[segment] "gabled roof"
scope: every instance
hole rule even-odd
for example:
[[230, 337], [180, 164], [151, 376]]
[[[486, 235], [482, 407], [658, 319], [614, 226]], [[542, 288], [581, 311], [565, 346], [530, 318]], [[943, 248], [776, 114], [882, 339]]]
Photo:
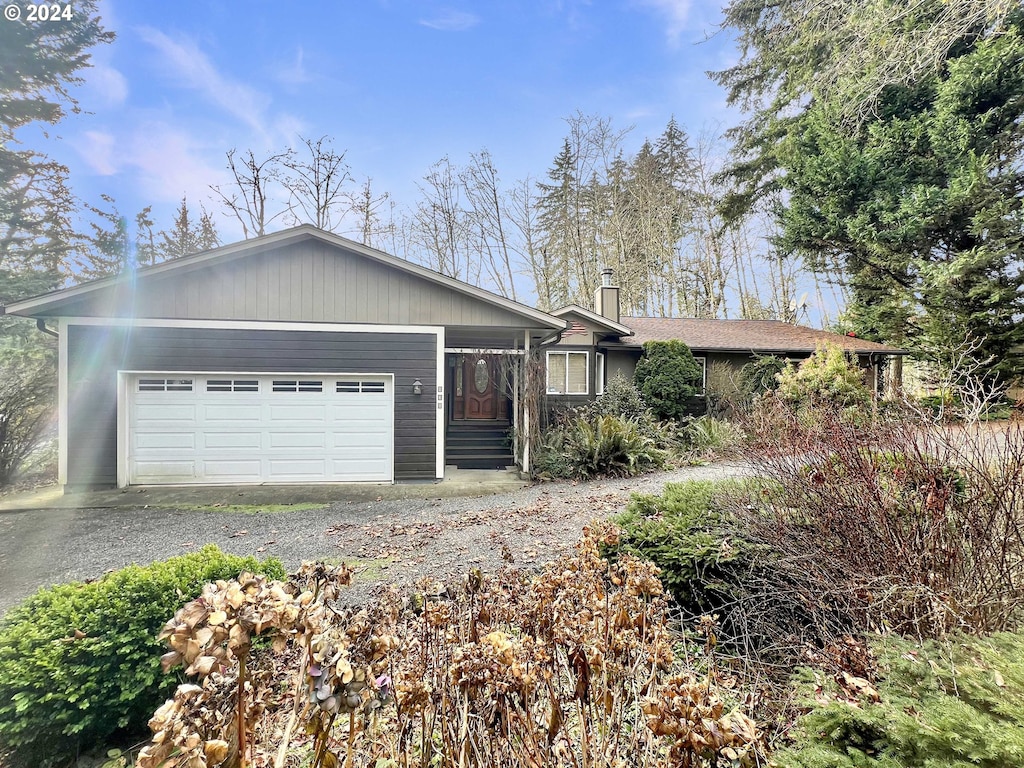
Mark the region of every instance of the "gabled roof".
[[576, 304], [570, 304], [552, 311], [550, 314], [558, 317], [563, 317], [568, 314], [574, 314], [586, 320], [590, 323], [606, 330], [618, 336], [629, 336], [633, 335], [633, 330], [625, 325], [616, 322], [595, 312], [584, 308]]
[[681, 340], [693, 350], [768, 354], [793, 352], [812, 353], [818, 345], [826, 343], [838, 346], [845, 351], [862, 354], [904, 355], [905, 350], [857, 338], [774, 320], [734, 320], [679, 318], [623, 317], [622, 321], [635, 331], [633, 337], [623, 341], [622, 346], [637, 347], [648, 341]]
[[305, 224], [293, 228], [150, 266], [140, 268], [133, 274], [124, 274], [100, 279], [15, 302], [0, 308], [8, 314], [31, 316], [44, 313], [52, 315], [64, 305], [75, 302], [108, 289], [123, 286], [133, 281], [141, 285], [153, 277], [171, 274], [183, 274], [209, 266], [241, 259], [309, 239], [345, 249], [375, 262], [420, 278], [526, 318], [540, 327], [562, 330], [566, 324], [557, 317], [477, 287], [332, 233]]

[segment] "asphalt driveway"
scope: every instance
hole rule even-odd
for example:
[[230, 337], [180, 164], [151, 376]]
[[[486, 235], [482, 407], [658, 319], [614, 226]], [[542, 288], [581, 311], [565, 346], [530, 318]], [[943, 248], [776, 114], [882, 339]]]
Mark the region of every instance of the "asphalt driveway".
[[489, 496], [450, 498], [355, 499], [328, 503], [216, 505], [194, 505], [188, 509], [148, 505], [80, 509], [56, 508], [0, 512], [0, 612], [4, 612], [40, 587], [71, 580], [91, 579], [134, 562], [143, 564], [194, 550], [209, 542], [234, 555], [278, 556], [290, 570], [305, 560], [326, 559], [354, 563], [358, 577], [352, 598], [366, 595], [380, 581], [407, 583], [425, 575], [443, 580], [458, 577], [473, 564], [492, 571], [511, 558], [521, 567], [534, 567], [572, 546], [586, 522], [621, 511], [633, 492], [659, 493], [666, 482], [730, 477], [749, 472], [743, 464], [721, 463], [702, 467], [684, 468], [631, 479], [614, 479], [583, 483], [547, 483]]

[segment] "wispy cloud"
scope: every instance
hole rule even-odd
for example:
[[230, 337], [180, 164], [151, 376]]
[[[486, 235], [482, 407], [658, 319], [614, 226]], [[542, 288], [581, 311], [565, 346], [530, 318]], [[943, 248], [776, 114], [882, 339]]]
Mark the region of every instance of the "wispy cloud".
[[274, 77], [279, 82], [287, 86], [297, 86], [310, 82], [312, 78], [306, 68], [305, 63], [305, 52], [302, 46], [298, 46], [295, 58], [289, 64], [278, 67]]
[[123, 158], [119, 152], [115, 153], [116, 139], [112, 134], [104, 131], [90, 131], [85, 132], [81, 138], [72, 140], [72, 144], [90, 168], [96, 173], [102, 176], [108, 176], [116, 174], [120, 169]]
[[86, 83], [91, 92], [90, 103], [107, 108], [122, 106], [128, 98], [129, 88], [127, 80], [122, 73], [113, 67], [96, 60], [89, 71]]
[[673, 45], [678, 44], [682, 32], [688, 28], [692, 4], [692, 0], [638, 0], [640, 5], [652, 9], [665, 19], [665, 32], [668, 42]]
[[430, 18], [420, 19], [419, 23], [423, 26], [442, 31], [465, 31], [474, 27], [480, 23], [480, 17], [472, 13], [450, 9], [445, 9]]
[[143, 40], [151, 45], [160, 53], [172, 76], [178, 78], [182, 86], [198, 91], [210, 102], [218, 108], [242, 121], [259, 134], [264, 134], [265, 114], [272, 100], [268, 95], [221, 73], [202, 50], [193, 41], [173, 39], [161, 31], [148, 27], [143, 27], [138, 30]]

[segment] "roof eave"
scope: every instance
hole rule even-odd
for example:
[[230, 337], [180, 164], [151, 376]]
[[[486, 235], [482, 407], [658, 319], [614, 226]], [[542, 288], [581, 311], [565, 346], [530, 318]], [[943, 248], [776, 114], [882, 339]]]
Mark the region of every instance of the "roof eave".
[[[688, 345], [693, 352], [707, 352], [758, 355], [781, 355], [796, 352], [812, 354], [816, 348], [802, 347], [772, 348], [725, 347], [698, 345]], [[890, 356], [906, 356], [910, 354], [907, 350], [886, 348], [880, 349], [871, 349], [858, 348], [854, 349], [844, 349], [843, 351], [862, 355], [879, 354]], [[629, 343], [601, 342], [597, 345], [616, 349], [642, 351], [642, 342], [633, 341]]]
[[607, 329], [618, 333], [622, 336], [631, 336], [636, 335], [634, 331], [626, 325], [613, 321], [606, 317], [576, 304], [570, 304], [559, 308], [550, 312], [552, 316], [561, 317], [563, 314], [574, 313], [578, 314], [594, 324], [602, 326]]

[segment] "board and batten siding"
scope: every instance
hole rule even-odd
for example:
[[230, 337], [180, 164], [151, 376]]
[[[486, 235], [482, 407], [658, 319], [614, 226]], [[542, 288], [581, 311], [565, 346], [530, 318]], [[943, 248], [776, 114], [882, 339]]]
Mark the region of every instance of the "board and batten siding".
[[[332, 332], [328, 331], [105, 326], [68, 324], [67, 329], [67, 488], [116, 485], [117, 481], [117, 372], [124, 371], [291, 373], [393, 373], [395, 385], [395, 480], [433, 479], [436, 473], [437, 423], [435, 400], [437, 365], [437, 336], [425, 333]], [[424, 395], [413, 395], [413, 381], [421, 380]]]
[[61, 315], [71, 317], [132, 317], [140, 307], [148, 318], [348, 323], [522, 328], [524, 318], [477, 298], [326, 242], [310, 239], [232, 260], [200, 265], [180, 273], [150, 276], [135, 289], [129, 284], [108, 287], [58, 310]]

